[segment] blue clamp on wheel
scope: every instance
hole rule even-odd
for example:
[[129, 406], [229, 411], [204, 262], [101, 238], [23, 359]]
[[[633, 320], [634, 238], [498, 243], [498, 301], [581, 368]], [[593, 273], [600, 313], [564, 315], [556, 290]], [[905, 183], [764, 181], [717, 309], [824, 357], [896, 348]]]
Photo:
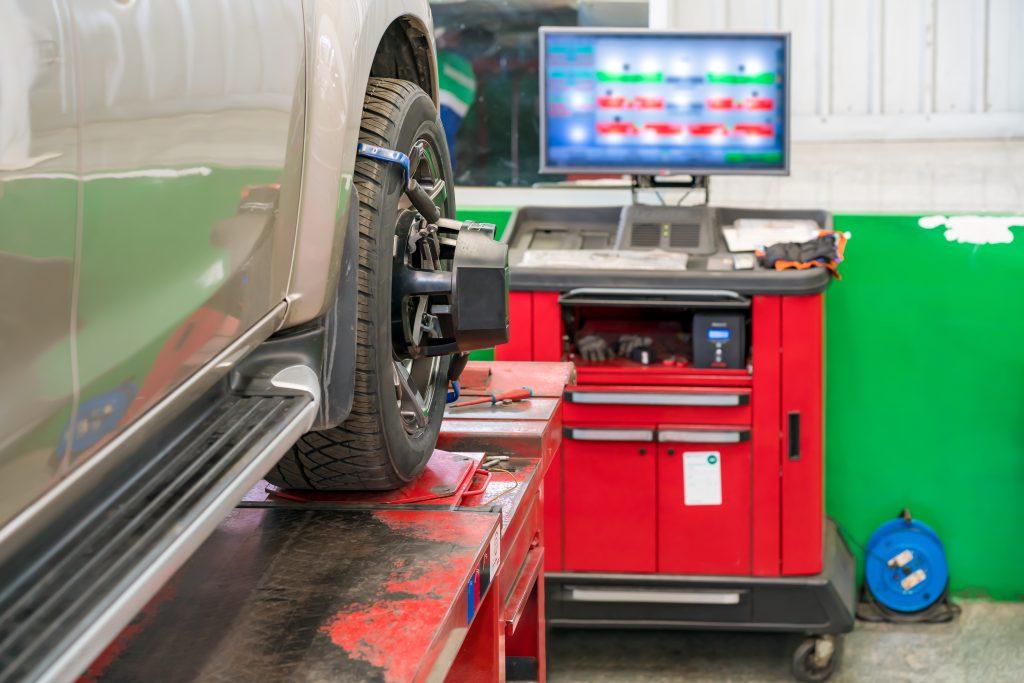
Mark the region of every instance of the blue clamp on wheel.
[[[443, 217], [439, 208], [435, 203], [433, 199], [413, 177], [411, 168], [412, 162], [410, 156], [398, 151], [364, 143], [359, 143], [357, 147], [357, 155], [362, 157], [399, 165], [403, 172], [403, 185], [405, 193], [414, 208], [431, 224], [435, 224]], [[413, 153], [419, 161], [421, 153], [416, 148]]]
[[411, 172], [410, 165], [410, 157], [402, 152], [364, 143], [359, 143], [357, 147], [357, 155], [362, 157], [399, 165], [403, 170], [403, 183], [408, 183]]
[[446, 404], [450, 404], [455, 402], [459, 400], [461, 393], [460, 381], [456, 380], [451, 383], [452, 387], [452, 390], [448, 391], [446, 397]]
[[949, 571], [943, 544], [934, 530], [924, 523], [910, 518], [908, 512], [901, 517], [884, 523], [872, 535], [865, 549], [865, 581], [871, 593], [880, 604], [894, 611], [904, 613], [920, 612], [930, 607], [942, 598], [948, 585]]

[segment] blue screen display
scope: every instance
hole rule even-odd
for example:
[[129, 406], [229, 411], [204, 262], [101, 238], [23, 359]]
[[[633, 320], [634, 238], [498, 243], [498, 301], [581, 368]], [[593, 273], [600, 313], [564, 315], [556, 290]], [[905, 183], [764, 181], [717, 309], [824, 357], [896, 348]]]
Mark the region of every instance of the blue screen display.
[[787, 38], [779, 35], [704, 35], [563, 31], [547, 29], [542, 33], [544, 102], [543, 171], [591, 171], [647, 173], [672, 172], [784, 172], [787, 167]]
[[731, 337], [731, 331], [728, 329], [708, 329], [707, 336], [708, 340], [713, 341], [728, 341]]

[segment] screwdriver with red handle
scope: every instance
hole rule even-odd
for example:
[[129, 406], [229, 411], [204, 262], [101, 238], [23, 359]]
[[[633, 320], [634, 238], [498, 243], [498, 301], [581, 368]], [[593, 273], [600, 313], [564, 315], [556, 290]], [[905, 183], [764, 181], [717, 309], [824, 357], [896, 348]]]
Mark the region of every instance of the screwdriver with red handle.
[[523, 387], [495, 395], [491, 394], [487, 396], [473, 398], [455, 403], [450, 407], [456, 408], [490, 403], [492, 405], [507, 402], [517, 402], [531, 397], [535, 394], [532, 389], [528, 387]]

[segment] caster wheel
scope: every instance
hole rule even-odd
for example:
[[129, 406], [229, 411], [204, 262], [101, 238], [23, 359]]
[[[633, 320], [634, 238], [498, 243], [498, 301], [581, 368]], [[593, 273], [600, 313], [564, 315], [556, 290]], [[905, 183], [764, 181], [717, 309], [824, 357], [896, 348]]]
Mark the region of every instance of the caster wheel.
[[827, 635], [819, 637], [810, 637], [803, 640], [794, 652], [792, 660], [792, 671], [796, 680], [811, 683], [818, 683], [828, 680], [835, 671], [839, 657], [839, 646], [840, 642], [837, 636]]

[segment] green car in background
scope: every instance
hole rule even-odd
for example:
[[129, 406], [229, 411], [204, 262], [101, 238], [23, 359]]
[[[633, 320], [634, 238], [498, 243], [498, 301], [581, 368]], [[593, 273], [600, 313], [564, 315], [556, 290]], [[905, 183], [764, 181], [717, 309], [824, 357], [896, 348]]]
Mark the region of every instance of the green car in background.
[[449, 381], [457, 378], [468, 351], [507, 340], [507, 255], [488, 226], [455, 222], [450, 160], [439, 116], [436, 60], [427, 0], [286, 0], [203, 2], [196, 0], [0, 0], [0, 680], [66, 680], [79, 674], [257, 481], [264, 477], [279, 488], [380, 489], [397, 487], [418, 474], [435, 446]]

